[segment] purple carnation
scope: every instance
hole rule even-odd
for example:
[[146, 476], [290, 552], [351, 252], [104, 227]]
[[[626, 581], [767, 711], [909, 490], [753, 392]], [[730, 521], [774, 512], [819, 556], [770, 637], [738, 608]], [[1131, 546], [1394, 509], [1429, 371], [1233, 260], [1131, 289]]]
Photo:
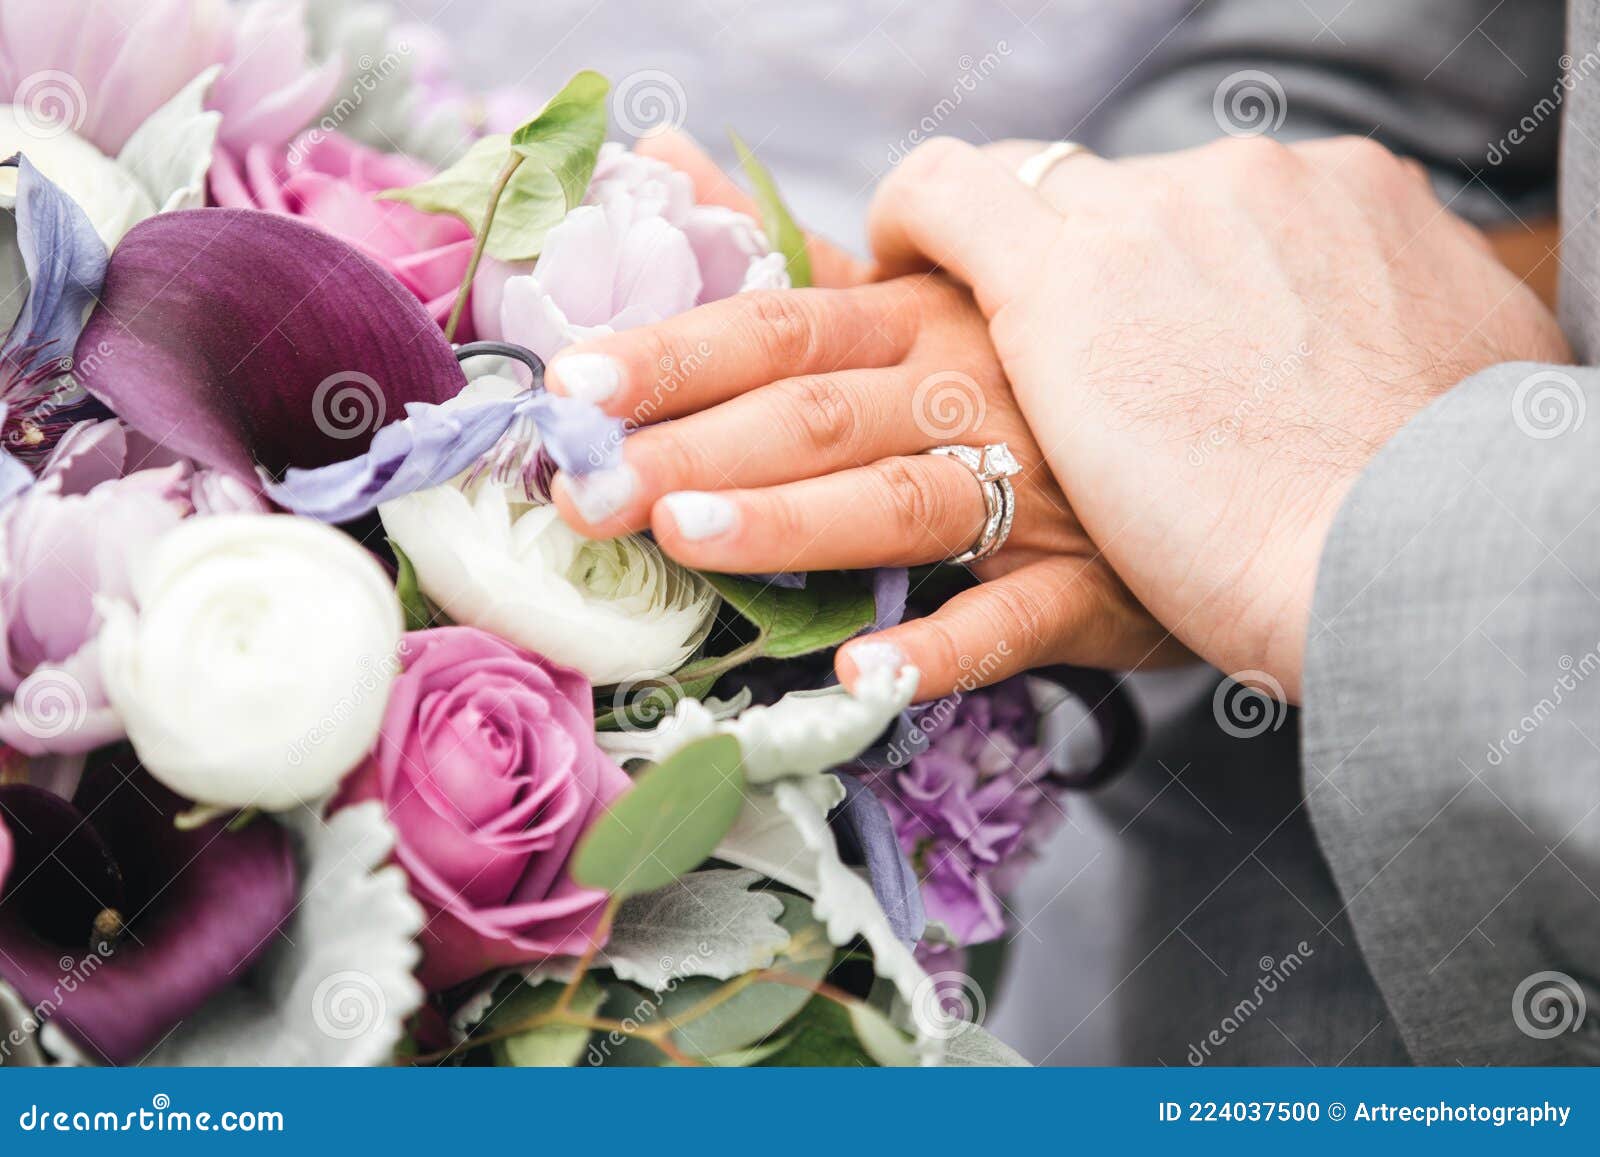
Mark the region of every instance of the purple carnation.
[[1001, 895], [1012, 888], [1045, 839], [1064, 817], [1058, 788], [1048, 779], [1049, 761], [1038, 743], [1040, 719], [1024, 679], [1016, 678], [988, 689], [940, 699], [919, 709], [915, 721], [929, 741], [928, 748], [899, 767], [875, 772], [867, 780], [887, 806], [899, 839], [921, 881], [928, 920], [943, 922], [961, 945], [998, 939], [1006, 930]]

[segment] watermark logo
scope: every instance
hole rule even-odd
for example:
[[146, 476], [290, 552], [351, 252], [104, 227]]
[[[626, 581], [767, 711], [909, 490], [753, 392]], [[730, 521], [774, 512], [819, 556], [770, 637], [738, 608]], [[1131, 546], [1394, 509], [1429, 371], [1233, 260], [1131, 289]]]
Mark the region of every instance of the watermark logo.
[[981, 428], [987, 413], [987, 401], [981, 386], [969, 375], [953, 369], [930, 374], [915, 387], [912, 402], [914, 423], [919, 431], [928, 438], [938, 441], [956, 438]]
[[682, 84], [671, 74], [658, 70], [641, 70], [630, 74], [621, 80], [614, 91], [612, 99], [612, 114], [620, 129], [636, 138], [646, 138], [681, 128], [687, 117], [687, 96]]
[[18, 127], [23, 133], [36, 139], [47, 140], [78, 130], [87, 118], [88, 102], [84, 88], [73, 75], [60, 70], [45, 70], [25, 76], [15, 88], [11, 102], [15, 110]]
[[1586, 996], [1582, 986], [1570, 975], [1557, 971], [1542, 971], [1530, 975], [1520, 982], [1512, 996], [1512, 1017], [1518, 1029], [1528, 1037], [1541, 1040], [1552, 1039], [1565, 1033], [1578, 1031], [1587, 1016]]
[[970, 1025], [982, 1025], [987, 1013], [986, 997], [978, 983], [971, 977], [958, 971], [943, 971], [925, 976], [913, 990], [910, 1002], [914, 1011], [913, 1020], [924, 1027], [927, 1035], [935, 1039], [949, 1040], [958, 1036]]
[[1560, 437], [1581, 427], [1586, 417], [1587, 399], [1578, 383], [1572, 376], [1559, 370], [1545, 369], [1524, 378], [1515, 389], [1511, 403], [1513, 420], [1521, 432], [1534, 439], [1548, 440]]
[[387, 1008], [387, 1001], [382, 988], [372, 976], [358, 970], [343, 970], [329, 975], [317, 985], [312, 995], [312, 1017], [317, 1029], [332, 1040], [350, 1040], [369, 1034], [383, 1022]]
[[320, 432], [337, 440], [350, 440], [375, 431], [383, 425], [386, 414], [386, 400], [383, 390], [372, 376], [358, 371], [341, 371], [326, 378], [314, 389], [312, 400], [313, 420]]
[[1254, 69], [1236, 71], [1224, 78], [1215, 91], [1213, 99], [1213, 115], [1220, 130], [1229, 136], [1237, 138], [1250, 138], [1274, 132], [1281, 128], [1287, 115], [1287, 99], [1282, 84], [1270, 73]]
[[1231, 737], [1242, 739], [1253, 738], [1281, 727], [1287, 715], [1287, 699], [1281, 683], [1266, 671], [1246, 670], [1232, 675], [1218, 685], [1213, 696], [1213, 714], [1220, 728]]

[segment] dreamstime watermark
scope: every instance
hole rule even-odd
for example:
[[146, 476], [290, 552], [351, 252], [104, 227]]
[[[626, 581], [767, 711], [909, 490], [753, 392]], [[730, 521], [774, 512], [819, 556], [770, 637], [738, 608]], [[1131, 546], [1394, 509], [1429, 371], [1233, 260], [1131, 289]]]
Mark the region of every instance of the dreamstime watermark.
[[713, 346], [703, 339], [684, 356], [664, 355], [657, 362], [658, 376], [649, 396], [639, 402], [618, 428], [613, 429], [601, 440], [589, 446], [587, 458], [591, 467], [600, 467], [612, 459], [616, 450], [628, 434], [652, 421], [666, 403], [712, 356]]
[[331, 1039], [343, 1041], [357, 1039], [372, 1032], [384, 1023], [387, 1010], [387, 999], [381, 984], [368, 973], [358, 970], [342, 970], [331, 974], [318, 983], [311, 996], [312, 1019], [318, 1030]]
[[1554, 369], [1542, 369], [1524, 378], [1513, 391], [1511, 405], [1513, 421], [1522, 433], [1537, 440], [1548, 440], [1560, 437], [1581, 427], [1586, 417], [1587, 399], [1577, 380], [1565, 372]]
[[375, 59], [369, 54], [363, 54], [357, 61], [357, 68], [346, 90], [316, 124], [296, 138], [289, 148], [286, 157], [291, 166], [302, 163], [308, 151], [333, 135], [362, 109], [368, 98], [385, 82], [399, 72], [404, 61], [414, 51], [408, 41], [401, 41], [381, 57]]
[[330, 375], [316, 386], [311, 400], [313, 421], [320, 432], [336, 440], [350, 440], [378, 430], [385, 422], [387, 402], [384, 391], [374, 378], [360, 371], [348, 370]]
[[1264, 355], [1257, 364], [1260, 372], [1249, 394], [1237, 404], [1227, 417], [1211, 425], [1192, 442], [1186, 457], [1191, 466], [1200, 467], [1217, 450], [1239, 435], [1248, 419], [1255, 415], [1268, 400], [1283, 390], [1296, 377], [1311, 354], [1310, 346], [1303, 340], [1288, 354], [1278, 360]]
[[16, 85], [10, 102], [14, 110], [17, 127], [25, 135], [41, 140], [49, 140], [77, 130], [83, 125], [88, 113], [88, 99], [82, 84], [72, 74], [58, 70], [44, 70], [27, 75]]
[[979, 984], [970, 976], [960, 971], [941, 971], [924, 977], [914, 988], [909, 1001], [913, 1022], [921, 1026], [929, 1038], [947, 1041], [958, 1037], [970, 1026], [983, 1024], [987, 1014], [987, 999]]
[[683, 86], [674, 76], [664, 71], [646, 68], [623, 77], [612, 92], [612, 115], [620, 129], [636, 138], [646, 138], [681, 128], [687, 117], [687, 96]]
[[1489, 744], [1486, 753], [1487, 764], [1497, 768], [1510, 756], [1512, 748], [1518, 747], [1530, 737], [1563, 706], [1567, 697], [1600, 669], [1600, 642], [1576, 659], [1564, 653], [1556, 663], [1561, 672], [1552, 685], [1550, 692], [1535, 704], [1499, 739]]
[[1218, 725], [1226, 734], [1239, 739], [1249, 739], [1280, 728], [1287, 716], [1288, 711], [1286, 695], [1280, 682], [1269, 673], [1258, 670], [1248, 670], [1233, 674], [1218, 684], [1213, 696], [1213, 714]]
[[926, 750], [931, 737], [944, 728], [957, 714], [967, 694], [996, 681], [999, 672], [1007, 667], [1012, 650], [1008, 640], [997, 640], [995, 647], [981, 656], [961, 655], [957, 661], [961, 672], [951, 693], [923, 706], [883, 749], [883, 760], [889, 768], [900, 768]]
[[71, 673], [59, 669], [41, 668], [30, 674], [17, 688], [10, 705], [13, 720], [21, 732], [43, 744], [80, 730], [87, 721], [90, 710], [89, 697], [83, 683]]
[[681, 958], [664, 955], [658, 962], [659, 969], [666, 978], [660, 990], [646, 991], [633, 1006], [616, 1019], [617, 1027], [591, 1039], [585, 1057], [586, 1063], [592, 1067], [601, 1067], [611, 1058], [614, 1052], [641, 1030], [655, 1024], [666, 1013], [666, 998], [673, 994], [684, 981], [704, 971], [703, 961], [714, 953], [712, 945], [701, 940], [692, 952]]
[[912, 399], [913, 422], [921, 434], [942, 443], [980, 429], [987, 415], [987, 400], [981, 386], [968, 374], [954, 370], [943, 370], [925, 377], [915, 388]]
[[1287, 98], [1281, 82], [1270, 73], [1255, 69], [1247, 69], [1234, 72], [1222, 80], [1214, 92], [1212, 108], [1216, 125], [1226, 135], [1237, 138], [1249, 138], [1267, 134], [1280, 129], [1287, 115]]
[[396, 653], [377, 660], [365, 655], [360, 660], [361, 671], [348, 694], [340, 698], [306, 733], [291, 744], [287, 756], [290, 767], [299, 767], [312, 752], [329, 738], [339, 734], [350, 718], [372, 698], [384, 694], [401, 670], [407, 657], [406, 647], [404, 643]]
[[1547, 96], [1542, 97], [1497, 141], [1490, 142], [1485, 153], [1485, 161], [1491, 167], [1501, 165], [1515, 149], [1525, 143], [1542, 126], [1556, 115], [1566, 99], [1580, 81], [1586, 79], [1600, 67], [1600, 45], [1578, 58], [1566, 53], [1559, 58], [1561, 74]]
[[9, 1060], [15, 1052], [32, 1043], [67, 997], [76, 991], [108, 961], [115, 955], [117, 944], [113, 939], [97, 939], [91, 950], [81, 958], [68, 955], [62, 955], [56, 963], [60, 973], [49, 994], [38, 1001], [13, 1022], [8, 1024], [6, 1035], [0, 1039], [0, 1063]]
[[1199, 1042], [1190, 1044], [1186, 1058], [1191, 1067], [1199, 1067], [1212, 1058], [1214, 1051], [1221, 1048], [1248, 1023], [1274, 993], [1304, 966], [1305, 962], [1315, 955], [1315, 949], [1303, 939], [1288, 953], [1280, 959], [1264, 955], [1257, 963], [1260, 974], [1250, 993], [1236, 1004]]
[[942, 127], [1001, 65], [1012, 51], [1007, 40], [998, 40], [994, 47], [979, 57], [963, 53], [956, 62], [958, 72], [947, 95], [940, 98], [914, 126], [887, 149], [886, 160], [890, 166], [898, 165], [916, 147], [939, 133]]
[[1524, 978], [1515, 989], [1511, 1001], [1513, 1022], [1523, 1034], [1533, 1039], [1548, 1040], [1569, 1032], [1578, 1032], [1588, 1016], [1585, 990], [1576, 979], [1566, 973], [1557, 971], [1541, 971]]

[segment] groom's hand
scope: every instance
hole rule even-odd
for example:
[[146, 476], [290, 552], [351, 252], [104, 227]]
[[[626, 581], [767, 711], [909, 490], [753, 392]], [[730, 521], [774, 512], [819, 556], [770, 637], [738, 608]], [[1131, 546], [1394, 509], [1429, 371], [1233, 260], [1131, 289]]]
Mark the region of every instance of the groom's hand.
[[1478, 369], [1509, 360], [1567, 362], [1571, 353], [1550, 312], [1495, 259], [1481, 234], [1440, 205], [1420, 169], [1362, 138], [1282, 146], [1263, 139], [1226, 141], [1189, 152], [1116, 163], [1080, 154], [1055, 165], [1035, 192], [1015, 179], [1016, 166], [1042, 146], [1015, 142], [983, 151], [945, 139], [914, 152], [879, 189], [872, 212], [874, 248], [886, 275], [938, 264], [973, 287], [1014, 390], [1052, 469], [1083, 524], [1138, 598], [1191, 648], [1229, 673], [1265, 672], [1297, 699], [1316, 570], [1327, 531], [1348, 487], [1379, 448], [1417, 411]]

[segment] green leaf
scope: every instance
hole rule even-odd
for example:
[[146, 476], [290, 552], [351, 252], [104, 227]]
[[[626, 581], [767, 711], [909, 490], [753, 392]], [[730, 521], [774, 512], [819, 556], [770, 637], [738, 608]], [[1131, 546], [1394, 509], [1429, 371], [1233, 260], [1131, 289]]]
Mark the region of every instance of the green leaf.
[[527, 260], [539, 256], [547, 234], [582, 199], [605, 134], [607, 82], [597, 74], [583, 71], [573, 78], [534, 118], [510, 135], [493, 135], [480, 139], [451, 167], [420, 184], [379, 194], [380, 198], [404, 202], [422, 211], [454, 215], [479, 235], [495, 190], [503, 179], [507, 182], [499, 195], [485, 251], [501, 260]]
[[738, 135], [730, 130], [730, 137], [743, 169], [752, 186], [753, 195], [761, 216], [763, 229], [774, 250], [785, 255], [791, 283], [794, 288], [804, 288], [813, 284], [805, 234], [795, 222], [779, 193], [772, 177], [753, 152]]
[[[504, 1067], [571, 1067], [582, 1057], [590, 1032], [586, 1027], [563, 1024], [547, 1024], [491, 1043], [490, 1050], [496, 1065]], [[548, 1012], [554, 1007], [565, 984], [548, 980], [536, 987], [521, 983], [496, 1009], [483, 1025], [484, 1031], [494, 1031]], [[585, 975], [574, 996], [570, 1009], [580, 1016], [594, 1016], [605, 997], [604, 989], [591, 977]]]
[[[711, 691], [719, 676], [712, 676], [681, 681], [673, 676], [658, 681], [638, 683], [629, 688], [633, 693], [603, 712], [597, 710], [601, 704], [597, 702], [595, 725], [597, 731], [636, 730], [653, 726], [668, 717], [677, 703], [684, 698], [701, 699]], [[605, 693], [601, 693], [596, 699], [605, 700]]]
[[738, 613], [758, 628], [762, 635], [762, 654], [772, 658], [792, 658], [839, 645], [873, 623], [877, 612], [872, 591], [859, 577], [830, 572], [811, 573], [805, 588], [798, 590], [761, 584], [725, 575], [707, 573], [705, 577]]
[[598, 72], [585, 70], [576, 74], [533, 119], [516, 130], [509, 139], [512, 150], [555, 176], [564, 193], [565, 206], [569, 210], [582, 202], [608, 128], [607, 96], [610, 82]]
[[884, 1014], [865, 1002], [854, 1002], [848, 1008], [848, 1018], [856, 1036], [867, 1053], [880, 1065], [886, 1067], [916, 1067], [919, 1063], [919, 1058], [911, 1043], [888, 1019]]
[[437, 613], [419, 589], [417, 574], [411, 560], [391, 538], [389, 545], [397, 562], [396, 592], [404, 613], [405, 625], [408, 631], [424, 630], [436, 624]]
[[[736, 1052], [769, 1040], [813, 998], [813, 992], [806, 987], [767, 981], [752, 983], [707, 1011], [691, 1018], [687, 1015], [724, 984], [699, 977], [686, 979], [661, 996], [658, 1016], [674, 1025], [673, 1039], [686, 1053], [707, 1058]], [[835, 953], [823, 929], [809, 912], [810, 905], [803, 897], [783, 896], [784, 911], [778, 922], [791, 934], [789, 944], [778, 956], [771, 967], [813, 985], [820, 983], [826, 975]]]
[[862, 1047], [847, 1011], [834, 1001], [818, 997], [811, 1000], [789, 1026], [790, 1043], [783, 1049], [759, 1062], [764, 1067], [873, 1067], [877, 1063]]
[[707, 859], [738, 816], [743, 805], [745, 783], [739, 742], [728, 736], [711, 736], [681, 748], [673, 756], [640, 775], [590, 828], [579, 845], [572, 866], [572, 877], [580, 884], [624, 897], [657, 890], [696, 868]]

